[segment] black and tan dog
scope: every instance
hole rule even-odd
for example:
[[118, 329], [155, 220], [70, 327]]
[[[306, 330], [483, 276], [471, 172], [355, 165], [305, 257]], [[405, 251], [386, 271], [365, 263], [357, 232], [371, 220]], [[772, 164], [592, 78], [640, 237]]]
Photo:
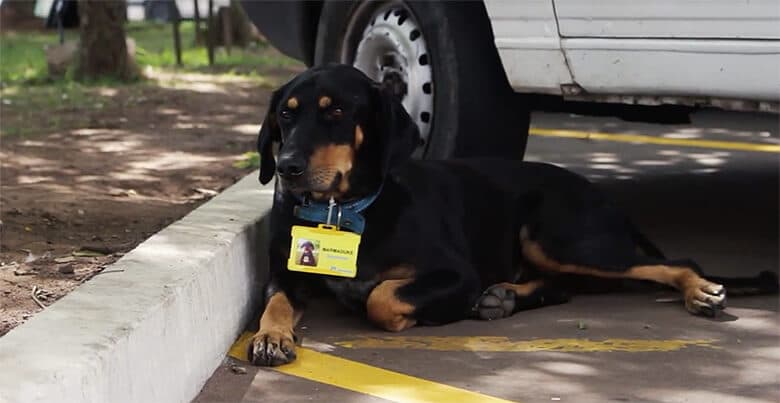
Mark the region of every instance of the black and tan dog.
[[[275, 92], [258, 138], [261, 159], [260, 181], [265, 184], [278, 174], [271, 217], [270, 278], [265, 291], [266, 305], [249, 351], [253, 364], [278, 365], [295, 360], [294, 329], [313, 290], [323, 288], [382, 328], [396, 332], [420, 324], [442, 324], [470, 317], [493, 319], [509, 316], [518, 310], [567, 301], [562, 280], [573, 277], [648, 280], [674, 287], [681, 292], [689, 313], [713, 316], [724, 307], [726, 292], [724, 286], [704, 278], [694, 261], [669, 261], [585, 178], [553, 165], [500, 160], [420, 161], [409, 158], [419, 143], [418, 130], [399, 102], [359, 71], [347, 66], [332, 65], [308, 70]], [[332, 197], [343, 206], [357, 206], [355, 213], [366, 220], [358, 257], [358, 275], [352, 279], [288, 271], [292, 225], [317, 225], [300, 217], [294, 209], [304, 201], [323, 204]], [[770, 288], [777, 285], [776, 279], [764, 279]], [[280, 145], [276, 160], [272, 150], [274, 144]]]

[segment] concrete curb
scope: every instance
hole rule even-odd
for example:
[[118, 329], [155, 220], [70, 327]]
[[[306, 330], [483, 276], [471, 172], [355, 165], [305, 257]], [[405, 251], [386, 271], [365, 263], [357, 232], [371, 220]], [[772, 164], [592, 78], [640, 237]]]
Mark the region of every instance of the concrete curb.
[[97, 276], [0, 339], [0, 402], [188, 402], [196, 396], [205, 382], [225, 357], [225, 353], [257, 308], [260, 283], [267, 272], [257, 268], [265, 266], [267, 223], [264, 217], [272, 206], [273, 186], [261, 187], [257, 180], [257, 173], [252, 173], [210, 201], [148, 239]]

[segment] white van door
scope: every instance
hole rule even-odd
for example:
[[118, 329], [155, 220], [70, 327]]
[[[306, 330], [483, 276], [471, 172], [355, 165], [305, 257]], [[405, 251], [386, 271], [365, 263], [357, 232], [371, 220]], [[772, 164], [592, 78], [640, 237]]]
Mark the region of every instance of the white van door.
[[649, 96], [694, 97], [764, 101], [776, 101], [780, 92], [780, 0], [552, 0], [554, 6], [563, 50], [575, 82], [590, 94], [611, 94]]
[[780, 1], [775, 0], [578, 0], [554, 0], [561, 37], [636, 38], [699, 38], [722, 39], [780, 39]]

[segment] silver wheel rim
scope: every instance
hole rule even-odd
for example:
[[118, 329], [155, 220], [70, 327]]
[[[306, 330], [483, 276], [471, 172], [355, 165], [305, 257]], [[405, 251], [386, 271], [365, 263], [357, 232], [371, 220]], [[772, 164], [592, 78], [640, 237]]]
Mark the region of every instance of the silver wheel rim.
[[[351, 63], [369, 77], [389, 87], [394, 94], [400, 98], [405, 109], [418, 126], [424, 144], [417, 150], [416, 155], [421, 156], [425, 146], [428, 142], [433, 119], [434, 101], [433, 74], [430, 62], [430, 57], [422, 31], [410, 11], [400, 3], [391, 2], [373, 11], [364, 28], [354, 51], [354, 56], [350, 57], [350, 45], [342, 48], [342, 62]], [[360, 27], [350, 27], [353, 34]], [[357, 37], [347, 43], [357, 43]], [[360, 10], [356, 10], [356, 15], [360, 15]]]

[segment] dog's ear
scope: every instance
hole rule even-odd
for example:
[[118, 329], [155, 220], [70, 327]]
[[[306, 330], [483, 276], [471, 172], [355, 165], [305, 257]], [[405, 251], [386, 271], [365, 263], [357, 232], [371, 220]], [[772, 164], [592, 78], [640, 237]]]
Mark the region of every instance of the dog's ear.
[[257, 141], [257, 150], [260, 157], [260, 168], [259, 179], [262, 184], [267, 184], [275, 175], [276, 165], [273, 153], [273, 143], [281, 141], [281, 132], [276, 117], [276, 109], [282, 93], [281, 88], [272, 94], [268, 109], [260, 130]]
[[398, 167], [411, 158], [412, 154], [421, 143], [421, 139], [418, 127], [408, 114], [399, 100], [387, 90], [382, 88], [379, 84], [375, 84], [372, 89], [376, 115], [374, 127], [381, 134], [382, 160], [382, 166], [383, 176], [391, 173]]

